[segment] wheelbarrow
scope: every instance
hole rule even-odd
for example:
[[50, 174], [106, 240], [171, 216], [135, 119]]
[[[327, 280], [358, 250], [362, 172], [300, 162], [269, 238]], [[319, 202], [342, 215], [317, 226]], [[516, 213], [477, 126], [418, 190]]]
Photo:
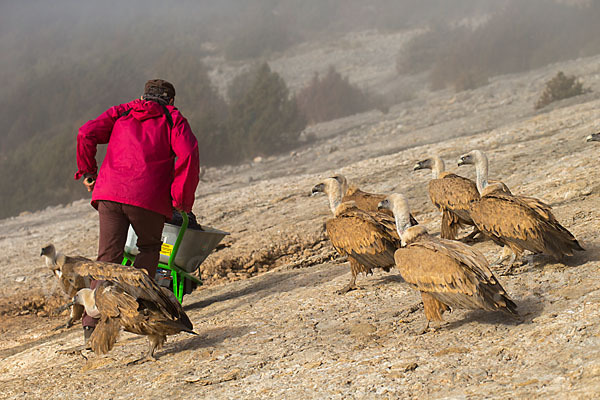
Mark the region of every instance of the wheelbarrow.
[[[195, 272], [212, 251], [228, 233], [214, 228], [202, 226], [202, 230], [188, 229], [189, 218], [186, 212], [181, 212], [183, 221], [181, 226], [165, 223], [163, 230], [159, 262], [157, 270], [157, 277], [162, 271], [170, 271], [173, 293], [181, 304], [185, 291], [185, 283], [201, 285], [201, 280], [190, 273]], [[124, 251], [123, 265], [134, 262], [135, 257], [140, 252], [136, 245], [137, 235], [130, 225]]]

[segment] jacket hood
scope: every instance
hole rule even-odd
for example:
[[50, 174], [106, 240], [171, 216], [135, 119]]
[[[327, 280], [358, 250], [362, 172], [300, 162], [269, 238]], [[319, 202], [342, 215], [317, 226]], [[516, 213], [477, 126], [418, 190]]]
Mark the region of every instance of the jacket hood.
[[162, 106], [155, 102], [151, 101], [140, 100], [136, 100], [131, 103], [132, 107], [131, 115], [137, 120], [142, 121], [149, 119], [158, 117], [164, 114]]

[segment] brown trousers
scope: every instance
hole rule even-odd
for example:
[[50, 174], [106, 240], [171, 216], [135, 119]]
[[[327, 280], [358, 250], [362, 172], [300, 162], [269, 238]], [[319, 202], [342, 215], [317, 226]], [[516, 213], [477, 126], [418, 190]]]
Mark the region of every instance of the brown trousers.
[[[98, 201], [99, 221], [99, 243], [97, 260], [121, 264], [123, 260], [124, 249], [130, 223], [138, 238], [136, 243], [140, 253], [135, 257], [134, 267], [147, 270], [150, 277], [154, 278], [156, 273], [159, 260], [162, 241], [162, 233], [166, 217], [161, 214], [135, 206], [109, 201]], [[84, 326], [95, 326], [99, 321], [84, 314], [82, 321]], [[100, 281], [92, 281], [91, 288], [96, 288]]]

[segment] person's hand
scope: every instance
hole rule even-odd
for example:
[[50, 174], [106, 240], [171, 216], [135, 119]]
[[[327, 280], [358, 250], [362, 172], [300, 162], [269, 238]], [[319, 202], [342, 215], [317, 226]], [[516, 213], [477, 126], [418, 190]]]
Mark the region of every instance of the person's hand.
[[92, 175], [86, 175], [83, 180], [84, 187], [85, 185], [86, 187], [88, 192], [92, 192], [94, 188], [96, 180], [96, 176]]

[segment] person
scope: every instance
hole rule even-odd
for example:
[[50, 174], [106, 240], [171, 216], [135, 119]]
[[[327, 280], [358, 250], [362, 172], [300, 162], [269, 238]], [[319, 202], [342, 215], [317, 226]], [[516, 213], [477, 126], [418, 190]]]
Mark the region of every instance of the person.
[[[140, 98], [127, 103], [111, 107], [95, 119], [89, 121], [79, 128], [77, 139], [77, 168], [75, 179], [84, 178], [83, 183], [92, 194], [91, 204], [99, 213], [99, 239], [97, 260], [118, 263], [122, 262], [129, 224], [136, 231], [138, 252], [133, 267], [145, 269], [149, 276], [155, 277], [160, 255], [162, 230], [166, 220], [171, 218], [173, 210], [191, 212], [195, 197], [195, 191], [199, 181], [199, 160], [198, 143], [187, 121], [174, 105], [175, 89], [171, 83], [160, 79], [152, 79], [145, 84], [144, 93]], [[99, 320], [83, 315], [84, 339], [86, 343]], [[107, 144], [106, 155], [99, 171], [95, 157], [98, 144]], [[92, 289], [98, 285], [99, 280], [91, 283]]]

